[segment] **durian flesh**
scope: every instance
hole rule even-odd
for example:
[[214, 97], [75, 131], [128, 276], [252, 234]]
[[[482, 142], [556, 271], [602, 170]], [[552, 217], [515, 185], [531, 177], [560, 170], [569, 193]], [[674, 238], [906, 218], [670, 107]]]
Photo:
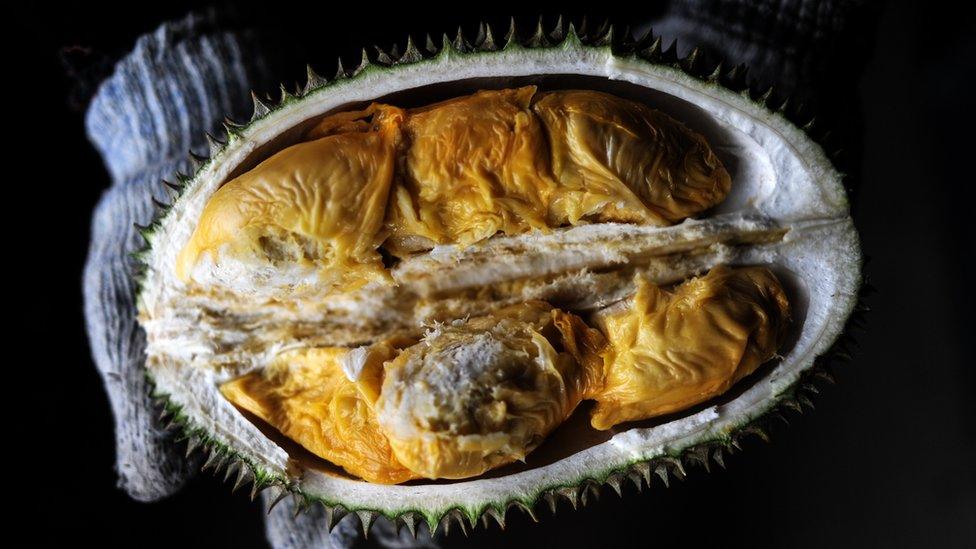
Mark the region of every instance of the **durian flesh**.
[[[469, 247], [497, 236], [549, 232], [567, 226], [613, 222], [650, 226], [672, 225], [719, 203], [730, 190], [730, 176], [703, 138], [664, 114], [637, 103], [594, 91], [537, 92], [535, 87], [486, 91], [411, 110], [381, 104], [324, 118], [307, 132], [304, 141], [283, 149], [220, 188], [208, 202], [193, 234], [177, 259], [177, 276], [204, 291], [221, 267], [307, 274], [299, 283], [287, 278], [292, 300], [307, 294], [306, 288], [325, 288], [324, 299], [366, 288], [396, 285], [381, 261], [380, 247], [404, 259], [440, 243]], [[492, 301], [470, 321], [450, 317], [411, 346], [307, 347], [280, 352], [261, 370], [222, 384], [222, 395], [318, 456], [369, 482], [396, 483], [416, 478], [467, 478], [524, 458], [585, 399], [597, 400], [591, 423], [597, 429], [677, 411], [716, 396], [774, 355], [785, 329], [789, 306], [777, 279], [766, 270], [730, 270], [718, 267], [706, 276], [683, 283], [670, 295], [636, 273], [634, 298], [590, 315], [598, 328], [543, 301], [528, 301], [492, 311]], [[401, 332], [419, 328], [401, 322]]]
[[241, 279], [280, 286], [293, 298], [309, 286], [331, 294], [385, 281], [378, 247], [401, 256], [439, 244], [471, 245], [498, 234], [512, 235], [591, 222], [628, 222], [657, 226], [675, 223], [718, 204], [730, 190], [730, 176], [701, 137], [662, 113], [610, 95], [584, 91], [536, 93], [535, 87], [483, 92], [406, 112], [380, 103], [360, 112], [342, 113], [324, 119], [306, 134], [306, 141], [284, 149], [222, 187], [210, 199], [191, 238], [177, 260], [177, 276], [200, 285], [239, 286]]

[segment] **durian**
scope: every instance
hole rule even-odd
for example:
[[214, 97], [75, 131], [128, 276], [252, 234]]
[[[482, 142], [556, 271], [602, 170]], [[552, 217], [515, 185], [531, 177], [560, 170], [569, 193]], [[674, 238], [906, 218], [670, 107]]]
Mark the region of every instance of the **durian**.
[[409, 40], [400, 60], [365, 61], [353, 74], [328, 81], [311, 73], [305, 91], [272, 107], [256, 100], [254, 119], [230, 131], [148, 231], [138, 315], [147, 336], [147, 372], [194, 447], [202, 444], [212, 452], [208, 464], [233, 463], [256, 490], [274, 485], [307, 501], [413, 524], [420, 518], [434, 528], [451, 517], [499, 519], [515, 504], [531, 510], [540, 499], [576, 498], [592, 486], [630, 476], [642, 484], [681, 465], [686, 456], [701, 461], [731, 445], [766, 413], [796, 401], [798, 387], [838, 340], [859, 298], [861, 253], [839, 174], [815, 142], [777, 110], [755, 100], [719, 68], [704, 74], [695, 62], [678, 62], [650, 36], [636, 42], [617, 33], [584, 36], [560, 24], [552, 32], [496, 43], [489, 28], [472, 47], [461, 35], [428, 57]]

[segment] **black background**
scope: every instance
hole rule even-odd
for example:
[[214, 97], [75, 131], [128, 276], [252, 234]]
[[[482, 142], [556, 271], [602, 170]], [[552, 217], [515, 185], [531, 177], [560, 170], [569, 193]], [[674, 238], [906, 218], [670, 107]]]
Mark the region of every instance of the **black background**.
[[[608, 544], [669, 546], [746, 544], [762, 547], [976, 546], [976, 427], [973, 302], [973, 192], [976, 181], [972, 83], [976, 61], [972, 12], [950, 13], [925, 3], [893, 2], [874, 9], [863, 23], [863, 45], [849, 52], [860, 72], [855, 78], [825, 66], [822, 78], [839, 91], [817, 106], [837, 128], [848, 155], [840, 163], [857, 189], [853, 211], [870, 261], [866, 271], [878, 292], [868, 299], [872, 310], [854, 362], [836, 371], [837, 385], [823, 387], [816, 413], [790, 416], [791, 426], [774, 428], [771, 445], [753, 440], [727, 461], [728, 470], [692, 470], [689, 478], [666, 489], [658, 483], [639, 495], [629, 486], [621, 499], [610, 491], [579, 512], [562, 503], [557, 518], [544, 510], [539, 525], [516, 513], [506, 533], [494, 527], [467, 540], [452, 534], [450, 544], [561, 546]], [[168, 2], [146, 12], [127, 7], [39, 8], [13, 14], [18, 43], [7, 48], [6, 110], [16, 122], [17, 145], [6, 146], [8, 245], [7, 276], [17, 281], [7, 318], [17, 324], [7, 363], [9, 406], [8, 473], [27, 496], [9, 502], [27, 508], [42, 525], [28, 532], [61, 541], [142, 546], [264, 546], [260, 508], [209, 475], [201, 475], [176, 496], [154, 504], [135, 503], [116, 488], [111, 413], [87, 347], [80, 297], [80, 272], [87, 250], [90, 212], [109, 178], [84, 134], [80, 109], [91, 89], [80, 83], [98, 76], [144, 32], [194, 6], [184, 2]], [[359, 45], [390, 42], [408, 33], [442, 32], [475, 22], [477, 17], [427, 14], [434, 6], [414, 6], [412, 14], [383, 14], [364, 4], [364, 15], [335, 17], [322, 6], [300, 10], [298, 24], [279, 6], [259, 17], [270, 30], [295, 34], [303, 50], [282, 77], [299, 82], [307, 60], [327, 71], [337, 54], [354, 60]], [[648, 13], [611, 15], [618, 23], [658, 15], [661, 9], [650, 4]]]

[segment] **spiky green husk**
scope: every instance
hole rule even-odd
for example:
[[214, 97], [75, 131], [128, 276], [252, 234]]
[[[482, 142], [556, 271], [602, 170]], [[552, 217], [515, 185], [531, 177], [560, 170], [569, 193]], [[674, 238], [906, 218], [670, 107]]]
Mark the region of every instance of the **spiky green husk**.
[[[814, 366], [803, 372], [799, 380], [771, 400], [759, 416], [747, 419], [718, 438], [703, 440], [684, 448], [670, 448], [667, 454], [600, 471], [592, 471], [567, 484], [544, 486], [533, 494], [469, 509], [457, 507], [435, 511], [403, 509], [394, 514], [381, 510], [355, 507], [304, 492], [296, 482], [267, 470], [196, 424], [167, 395], [153, 394], [161, 401], [163, 415], [187, 442], [187, 456], [199, 449], [207, 454], [202, 470], [213, 469], [215, 475], [223, 472], [225, 481], [235, 478], [234, 490], [250, 483], [252, 499], [264, 489], [277, 490], [273, 505], [290, 495], [295, 498], [298, 511], [317, 504], [325, 507], [329, 530], [347, 513], [357, 513], [365, 533], [381, 514], [415, 534], [417, 524], [424, 521], [431, 531], [450, 530], [455, 523], [463, 532], [494, 519], [503, 529], [508, 509], [520, 508], [535, 521], [542, 500], [555, 512], [558, 500], [565, 499], [575, 508], [598, 496], [602, 486], [607, 485], [620, 495], [623, 485], [630, 482], [639, 490], [650, 485], [654, 476], [667, 486], [671, 477], [683, 479], [688, 467], [696, 465], [709, 471], [712, 461], [724, 468], [724, 455], [740, 448], [740, 440], [753, 435], [767, 441], [766, 429], [770, 422], [791, 412], [801, 413], [818, 391], [816, 380], [832, 381], [830, 365], [850, 359], [852, 346], [851, 328], [861, 326], [866, 310], [862, 299], [869, 286], [862, 284], [860, 296], [841, 336], [829, 351], [816, 359]], [[223, 137], [208, 136], [208, 158], [191, 153], [196, 175], [219, 157], [228, 144], [242, 138], [250, 125], [311, 94], [321, 92], [338, 83], [392, 67], [428, 62], [442, 56], [473, 56], [520, 49], [551, 48], [609, 49], [615, 57], [633, 59], [678, 70], [703, 82], [705, 86], [715, 86], [736, 92], [790, 122], [821, 144], [827, 137], [796, 101], [777, 98], [772, 88], [758, 90], [748, 87], [745, 66], [706, 66], [697, 47], [682, 59], [677, 56], [675, 43], [664, 48], [661, 38], [649, 33], [635, 41], [629, 31], [617, 32], [611, 25], [577, 31], [572, 23], [564, 28], [561, 18], [550, 32], [546, 32], [540, 20], [530, 37], [520, 39], [513, 19], [503, 41], [495, 40], [496, 30], [482, 24], [473, 43], [459, 30], [455, 38], [444, 35], [438, 47], [429, 35], [421, 48], [409, 36], [402, 54], [377, 49], [372, 57], [364, 48], [358, 67], [347, 73], [339, 59], [337, 76], [330, 80], [320, 76], [309, 66], [306, 86], [292, 93], [282, 86], [277, 103], [252, 94], [254, 109], [251, 119], [242, 125], [225, 119]], [[163, 182], [170, 204], [154, 201], [158, 209], [150, 226], [138, 227], [147, 246], [133, 255], [137, 262], [137, 293], [141, 293], [144, 270], [155, 232], [174, 204], [197, 177], [178, 174], [176, 183]]]

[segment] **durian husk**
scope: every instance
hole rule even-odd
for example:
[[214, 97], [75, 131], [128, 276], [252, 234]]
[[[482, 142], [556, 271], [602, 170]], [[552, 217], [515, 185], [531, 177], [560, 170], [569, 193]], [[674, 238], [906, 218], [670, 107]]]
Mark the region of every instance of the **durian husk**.
[[[165, 403], [163, 413], [189, 439], [188, 453], [203, 447], [207, 452], [205, 466], [238, 476], [234, 487], [252, 482], [252, 495], [270, 487], [277, 493], [273, 501], [295, 494], [300, 508], [316, 502], [326, 506], [330, 529], [346, 512], [357, 512], [366, 531], [377, 516], [383, 515], [413, 532], [418, 522], [426, 522], [432, 531], [458, 524], [464, 529], [493, 519], [504, 527], [506, 510], [517, 506], [536, 518], [537, 505], [544, 500], [554, 509], [558, 499], [567, 499], [574, 507], [589, 500], [606, 484], [618, 491], [627, 479], [642, 489], [656, 476], [666, 483], [670, 477], [683, 477], [689, 464], [723, 463], [721, 456], [740, 447], [742, 439], [754, 434], [764, 438], [767, 420], [806, 406], [815, 391], [815, 379], [833, 379], [826, 367], [833, 362], [850, 360], [850, 328], [862, 324], [865, 308], [860, 304], [857, 288], [861, 287], [859, 251], [838, 259], [838, 269], [853, 265], [837, 282], [842, 300], [821, 336], [828, 342], [809, 347], [814, 354], [782, 378], [779, 367], [770, 375], [777, 392], [732, 421], [720, 420], [721, 428], [675, 439], [667, 452], [641, 452], [628, 461], [607, 455], [606, 462], [587, 464], [578, 475], [569, 476], [559, 467], [550, 467], [553, 483], [522, 476], [520, 489], [495, 493], [478, 504], [459, 496], [452, 507], [424, 491], [425, 504], [400, 493], [403, 503], [389, 506], [379, 492], [354, 494], [346, 483], [333, 484], [313, 475], [300, 481], [254, 438], [254, 444], [231, 436], [208, 416], [204, 417], [194, 401], [174, 389], [181, 385], [164, 357], [150, 354], [149, 376], [157, 381], [156, 395]], [[512, 31], [506, 45], [493, 41], [491, 32], [473, 48], [460, 34], [456, 41], [445, 40], [439, 55], [429, 60], [410, 42], [401, 62], [401, 75], [410, 75], [416, 66], [428, 71], [435, 64], [466, 56], [506, 58], [527, 47], [546, 51], [551, 44], [582, 59], [613, 60], [614, 71], [639, 70], [671, 77], [680, 84], [661, 86], [669, 93], [696, 77], [724, 101], [740, 106], [743, 112], [779, 129], [815, 167], [824, 183], [824, 203], [801, 215], [813, 215], [807, 239], [821, 235], [821, 241], [833, 251], [857, 248], [856, 233], [850, 228], [838, 175], [830, 168], [824, 152], [798, 130], [812, 128], [805, 121], [790, 125], [779, 103], [770, 103], [770, 97], [745, 88], [742, 69], [729, 70], [702, 65], [696, 49], [681, 61], [651, 35], [637, 44], [608, 28], [582, 37], [570, 25], [568, 32], [560, 23], [552, 34], [539, 29], [522, 43]], [[353, 78], [327, 82], [310, 71], [309, 84], [299, 97], [284, 94], [282, 104], [270, 107], [256, 99], [255, 117], [246, 128], [229, 126], [226, 140], [212, 140], [211, 160], [204, 162], [194, 178], [182, 177], [168, 188], [183, 189], [182, 202], [190, 199], [214, 173], [226, 172], [216, 162], [240, 161], [242, 136], [260, 131], [261, 123], [326, 89], [341, 94], [345, 89], [368, 82], [374, 86], [377, 74], [388, 69], [369, 64], [366, 57]], [[164, 325], [145, 316], [144, 311], [158, 311], [162, 305], [157, 273], [151, 268], [140, 271], [140, 308], [145, 323]], [[150, 246], [164, 250], [172, 237], [164, 211], [156, 222], [140, 230]], [[762, 262], [777, 256], [763, 251], [776, 249], [758, 242], [756, 254], [720, 248], [711, 251], [739, 261]], [[840, 219], [820, 223], [814, 216], [842, 210]], [[153, 266], [159, 257], [145, 251], [135, 256]], [[440, 286], [430, 279], [420, 292], [427, 296]], [[804, 217], [790, 217], [789, 209], [780, 222], [803, 222]], [[227, 423], [250, 440], [246, 426]], [[675, 278], [656, 267], [651, 269], [663, 279]], [[471, 279], [468, 274], [453, 278], [452, 284]], [[688, 422], [681, 418], [673, 421], [675, 430]], [[831, 222], [836, 223], [838, 232], [824, 232]], [[585, 302], [589, 292], [581, 290], [576, 298]], [[392, 88], [380, 86], [375, 93], [386, 93]], [[652, 434], [653, 426], [634, 433]], [[590, 449], [605, 455], [604, 445]], [[615, 263], [626, 262], [626, 256], [617, 256]], [[362, 334], [342, 336], [351, 341]], [[418, 279], [425, 268], [418, 263]], [[706, 259], [705, 267], [716, 263]]]

